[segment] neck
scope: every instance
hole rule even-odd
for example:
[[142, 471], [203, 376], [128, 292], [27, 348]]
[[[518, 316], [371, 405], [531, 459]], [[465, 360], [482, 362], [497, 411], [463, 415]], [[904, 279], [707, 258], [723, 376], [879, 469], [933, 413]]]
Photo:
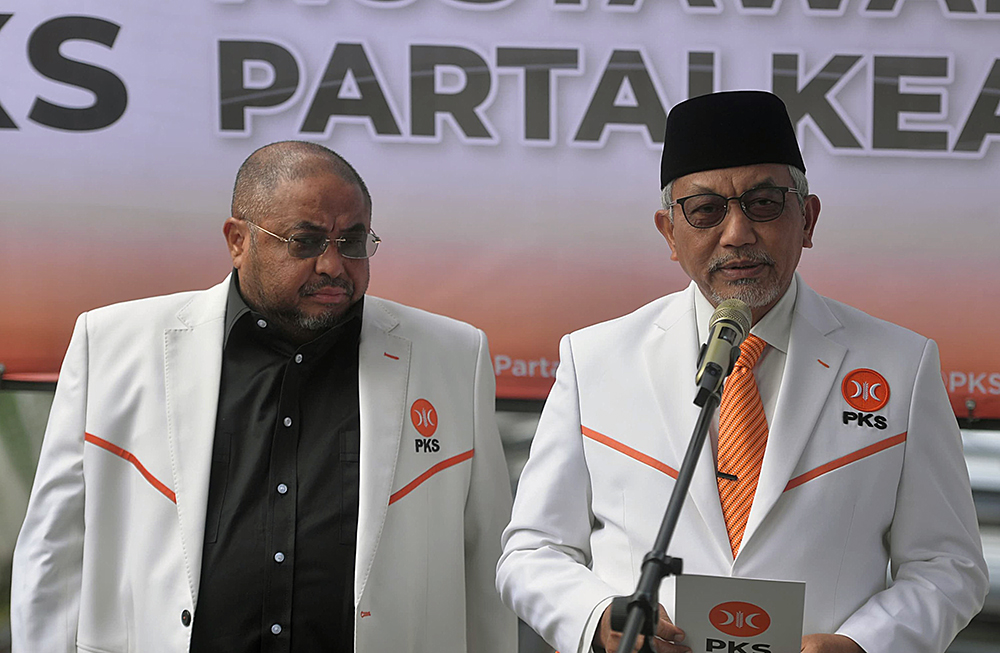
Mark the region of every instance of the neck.
[[776, 301], [768, 305], [763, 307], [757, 308], [751, 308], [751, 314], [752, 318], [751, 322], [751, 326], [756, 325], [775, 305], [778, 302]]

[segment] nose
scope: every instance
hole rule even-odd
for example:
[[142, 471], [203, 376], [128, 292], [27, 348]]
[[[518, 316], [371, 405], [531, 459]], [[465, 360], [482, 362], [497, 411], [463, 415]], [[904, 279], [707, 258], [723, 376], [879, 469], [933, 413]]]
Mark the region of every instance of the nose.
[[325, 274], [332, 278], [337, 278], [345, 271], [344, 260], [336, 246], [336, 243], [330, 243], [326, 250], [315, 259], [315, 270], [317, 274]]
[[742, 209], [737, 198], [731, 198], [728, 202], [736, 202], [736, 206], [728, 205], [729, 209], [721, 225], [720, 245], [727, 247], [739, 247], [755, 243], [757, 239], [754, 229], [755, 223], [748, 218]]

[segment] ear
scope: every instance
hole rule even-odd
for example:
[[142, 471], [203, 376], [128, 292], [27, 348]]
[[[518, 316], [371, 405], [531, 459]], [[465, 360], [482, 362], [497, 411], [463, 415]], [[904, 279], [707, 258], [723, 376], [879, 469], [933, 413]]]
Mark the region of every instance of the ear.
[[670, 260], [678, 261], [674, 232], [674, 225], [670, 218], [670, 214], [669, 210], [661, 210], [656, 211], [654, 220], [657, 230], [661, 233], [667, 242], [671, 252]]
[[811, 248], [813, 245], [813, 235], [820, 212], [821, 207], [821, 203], [819, 199], [816, 195], [810, 195], [805, 198], [804, 205], [804, 219], [803, 248]]
[[247, 223], [243, 220], [238, 219], [234, 217], [230, 217], [224, 222], [223, 231], [227, 245], [230, 254], [235, 268], [240, 269], [249, 255], [250, 244]]

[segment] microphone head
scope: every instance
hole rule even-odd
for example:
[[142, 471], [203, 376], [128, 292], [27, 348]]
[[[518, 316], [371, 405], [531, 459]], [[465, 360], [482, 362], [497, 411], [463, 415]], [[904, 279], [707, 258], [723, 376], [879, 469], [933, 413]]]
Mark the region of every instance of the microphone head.
[[752, 317], [751, 311], [747, 304], [740, 300], [736, 299], [728, 299], [719, 304], [711, 317], [709, 326], [710, 330], [720, 321], [724, 320], [731, 323], [741, 331], [741, 341], [749, 332], [751, 327]]

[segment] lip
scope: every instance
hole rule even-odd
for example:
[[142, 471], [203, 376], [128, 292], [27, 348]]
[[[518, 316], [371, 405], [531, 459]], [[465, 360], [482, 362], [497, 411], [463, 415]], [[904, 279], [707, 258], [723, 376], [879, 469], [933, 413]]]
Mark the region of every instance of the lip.
[[312, 299], [321, 303], [329, 304], [340, 303], [348, 299], [348, 294], [346, 290], [338, 287], [325, 287], [307, 296]]
[[717, 271], [726, 279], [740, 279], [757, 277], [763, 273], [767, 266], [763, 263], [754, 261], [735, 261], [726, 264]]

